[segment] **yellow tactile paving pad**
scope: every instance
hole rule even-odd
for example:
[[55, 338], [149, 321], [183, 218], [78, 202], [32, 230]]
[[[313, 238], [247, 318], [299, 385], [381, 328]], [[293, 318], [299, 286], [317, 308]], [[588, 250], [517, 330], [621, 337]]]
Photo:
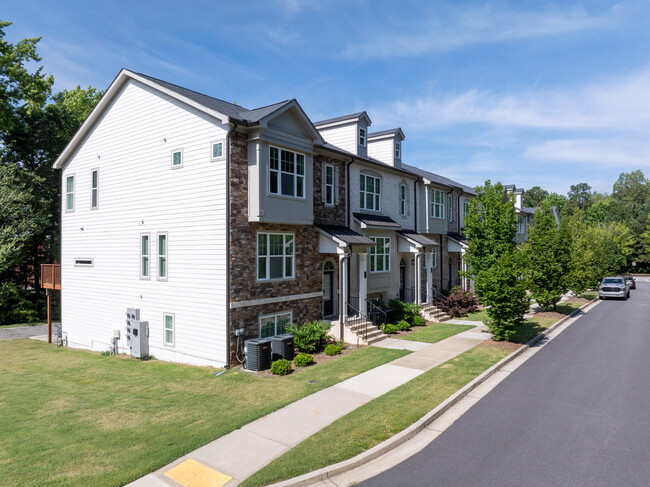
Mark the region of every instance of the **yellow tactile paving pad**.
[[165, 475], [184, 486], [185, 487], [222, 487], [233, 478], [206, 466], [192, 459], [188, 459], [165, 473]]

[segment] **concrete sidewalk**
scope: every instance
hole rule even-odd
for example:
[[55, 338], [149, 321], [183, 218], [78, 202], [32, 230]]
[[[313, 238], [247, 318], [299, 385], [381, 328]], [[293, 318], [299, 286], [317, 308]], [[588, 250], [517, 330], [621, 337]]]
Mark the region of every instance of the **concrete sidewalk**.
[[[255, 421], [198, 449], [168, 465], [130, 484], [134, 487], [184, 486], [189, 487], [208, 485], [234, 487], [249, 476], [302, 441], [341, 417], [368, 402], [413, 379], [428, 370], [472, 348], [492, 336], [482, 323], [476, 328], [461, 333], [434, 344], [388, 338], [374, 346], [410, 350], [411, 354], [358, 375], [302, 399]], [[465, 321], [461, 324], [473, 324]]]

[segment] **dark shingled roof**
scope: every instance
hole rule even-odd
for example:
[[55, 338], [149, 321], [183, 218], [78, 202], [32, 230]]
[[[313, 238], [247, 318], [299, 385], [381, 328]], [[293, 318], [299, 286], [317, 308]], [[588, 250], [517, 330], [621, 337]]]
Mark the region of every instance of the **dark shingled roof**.
[[411, 172], [421, 177], [428, 179], [432, 182], [451, 187], [462, 189], [466, 193], [473, 195], [477, 195], [476, 194], [473, 188], [440, 175], [423, 170], [414, 166], [411, 166], [403, 163], [402, 167]]
[[378, 137], [386, 135], [392, 135], [396, 134], [400, 132], [404, 135], [402, 130], [398, 126], [398, 128], [391, 129], [374, 132], [372, 133], [368, 133], [368, 138], [370, 139], [371, 138]]
[[194, 101], [208, 108], [219, 112], [233, 119], [246, 124], [254, 124], [266, 116], [290, 102], [290, 99], [264, 107], [257, 108], [252, 110], [218, 99], [182, 87], [141, 73], [137, 73], [138, 75]]
[[453, 232], [449, 232], [447, 235], [455, 240], [456, 240], [462, 243], [467, 243], [467, 239], [465, 235], [460, 233]]
[[349, 245], [367, 245], [372, 246], [376, 245], [374, 241], [367, 237], [356, 232], [345, 226], [337, 225], [319, 224], [315, 224], [315, 226], [333, 237], [344, 242]]
[[353, 213], [353, 216], [362, 223], [367, 225], [376, 227], [397, 228], [402, 228], [399, 224], [387, 216], [375, 215], [360, 213]]
[[440, 245], [436, 241], [429, 238], [412, 230], [408, 230], [404, 229], [406, 230], [397, 231], [397, 233], [403, 236], [408, 239], [413, 241], [421, 245], [428, 246], [434, 245], [435, 246]]
[[362, 111], [357, 113], [346, 115], [341, 116], [315, 122], [314, 123], [315, 126], [323, 125], [336, 122], [348, 120], [352, 120], [357, 119], [364, 115], [369, 118], [366, 112]]

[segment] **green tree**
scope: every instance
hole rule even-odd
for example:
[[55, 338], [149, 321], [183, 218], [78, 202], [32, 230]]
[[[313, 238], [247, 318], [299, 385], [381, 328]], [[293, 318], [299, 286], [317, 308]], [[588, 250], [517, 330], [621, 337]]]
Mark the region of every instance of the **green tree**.
[[545, 200], [535, 214], [535, 224], [529, 229], [528, 242], [523, 246], [525, 259], [525, 268], [524, 273], [528, 287], [533, 297], [542, 308], [555, 310], [560, 297], [567, 291], [566, 277], [569, 251], [568, 231], [565, 224], [560, 230], [548, 200]]
[[476, 188], [477, 197], [471, 200], [468, 214], [465, 220], [465, 229], [468, 241], [468, 250], [465, 256], [468, 269], [465, 275], [473, 279], [476, 292], [482, 303], [488, 307], [488, 327], [497, 340], [508, 339], [514, 332], [517, 324], [521, 322], [529, 304], [524, 281], [520, 278], [521, 274], [521, 255], [514, 242], [516, 227], [516, 214], [514, 206], [514, 195], [506, 193], [500, 182], [494, 185], [488, 180], [485, 185]]
[[534, 186], [526, 191], [525, 190], [523, 201], [523, 205], [527, 207], [536, 207], [541, 206], [542, 202], [549, 197], [549, 192], [543, 189], [539, 186]]

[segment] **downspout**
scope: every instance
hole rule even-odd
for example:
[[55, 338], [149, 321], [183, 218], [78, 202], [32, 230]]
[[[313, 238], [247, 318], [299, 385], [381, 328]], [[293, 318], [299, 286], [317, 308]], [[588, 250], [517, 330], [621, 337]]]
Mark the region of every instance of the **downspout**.
[[227, 332], [226, 335], [226, 345], [227, 355], [225, 368], [230, 368], [231, 346], [231, 313], [230, 309], [231, 299], [231, 286], [230, 282], [231, 274], [230, 270], [231, 264], [230, 257], [230, 229], [231, 209], [230, 198], [231, 194], [230, 187], [231, 155], [230, 151], [231, 147], [231, 136], [238, 126], [238, 122], [233, 122], [233, 126], [228, 130], [226, 138], [226, 173], [227, 177], [226, 192], [226, 205], [227, 209], [226, 228], [226, 291], [227, 296], [226, 319]]

